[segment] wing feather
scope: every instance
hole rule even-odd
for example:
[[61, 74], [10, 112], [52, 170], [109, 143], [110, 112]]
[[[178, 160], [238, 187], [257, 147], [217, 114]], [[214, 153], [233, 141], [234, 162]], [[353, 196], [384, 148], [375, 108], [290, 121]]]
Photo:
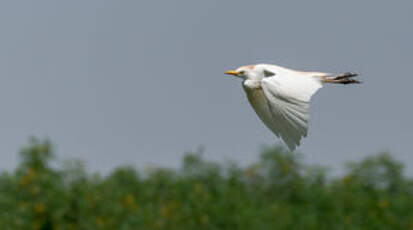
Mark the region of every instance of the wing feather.
[[292, 152], [300, 143], [302, 138], [307, 136], [309, 116], [309, 104], [311, 97], [322, 85], [321, 81], [315, 77], [305, 76], [290, 74], [283, 74], [265, 78], [261, 82], [261, 88], [257, 89], [246, 90], [248, 98], [252, 106], [260, 118], [269, 129], [279, 137], [281, 137]]
[[278, 130], [275, 125], [267, 100], [262, 89], [251, 89], [244, 87], [245, 92], [246, 90], [247, 97], [251, 105], [257, 114], [258, 116], [269, 129], [278, 137], [280, 137], [279, 131]]

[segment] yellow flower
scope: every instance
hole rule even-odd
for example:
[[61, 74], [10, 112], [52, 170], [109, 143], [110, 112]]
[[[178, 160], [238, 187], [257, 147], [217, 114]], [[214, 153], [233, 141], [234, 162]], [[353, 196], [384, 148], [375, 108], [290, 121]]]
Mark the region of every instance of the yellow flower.
[[124, 208], [130, 211], [139, 211], [139, 206], [136, 202], [135, 198], [133, 194], [128, 194], [123, 197], [122, 202]]
[[34, 207], [34, 209], [35, 213], [40, 214], [44, 212], [45, 212], [46, 208], [42, 203], [36, 203]]
[[19, 183], [21, 186], [25, 186], [25, 185], [29, 184], [36, 175], [35, 169], [34, 171], [32, 168], [29, 168], [26, 173], [21, 179], [20, 177]]
[[135, 203], [135, 199], [133, 195], [131, 194], [127, 194], [124, 198], [123, 202], [125, 206], [130, 206], [134, 204]]

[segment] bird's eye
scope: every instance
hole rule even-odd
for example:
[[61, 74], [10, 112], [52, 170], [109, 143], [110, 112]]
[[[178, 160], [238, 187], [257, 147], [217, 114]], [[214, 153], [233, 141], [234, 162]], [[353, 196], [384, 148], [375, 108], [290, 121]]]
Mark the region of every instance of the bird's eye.
[[240, 75], [244, 75], [245, 73], [245, 71], [239, 71], [238, 74]]

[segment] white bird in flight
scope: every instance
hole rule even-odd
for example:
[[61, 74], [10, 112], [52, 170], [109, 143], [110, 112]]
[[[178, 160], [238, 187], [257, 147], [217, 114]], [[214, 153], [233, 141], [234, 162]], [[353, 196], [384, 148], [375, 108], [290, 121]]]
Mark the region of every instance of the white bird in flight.
[[242, 66], [235, 70], [226, 71], [225, 73], [231, 75], [241, 78], [243, 87], [250, 103], [259, 117], [270, 130], [278, 137], [282, 139], [292, 152], [299, 145], [302, 138], [307, 136], [309, 116], [309, 105], [312, 95], [326, 83], [341, 84], [353, 84], [362, 83], [352, 78], [358, 75], [353, 73], [334, 74], [319, 72], [310, 72], [298, 71], [270, 64], [259, 64], [253, 65]]

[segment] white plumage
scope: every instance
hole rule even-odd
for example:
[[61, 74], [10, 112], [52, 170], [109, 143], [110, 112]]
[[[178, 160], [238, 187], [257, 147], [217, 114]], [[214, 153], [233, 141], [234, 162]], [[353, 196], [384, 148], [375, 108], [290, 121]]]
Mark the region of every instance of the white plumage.
[[331, 74], [319, 72], [305, 72], [292, 70], [274, 65], [264, 64], [243, 66], [234, 71], [228, 71], [225, 73], [243, 78], [243, 87], [250, 103], [259, 117], [270, 130], [284, 141], [292, 152], [299, 145], [302, 138], [307, 136], [309, 116], [309, 105], [311, 97], [323, 86], [323, 83], [339, 83], [343, 84], [360, 83], [359, 81], [352, 79], [356, 74], [349, 73], [333, 76]]

